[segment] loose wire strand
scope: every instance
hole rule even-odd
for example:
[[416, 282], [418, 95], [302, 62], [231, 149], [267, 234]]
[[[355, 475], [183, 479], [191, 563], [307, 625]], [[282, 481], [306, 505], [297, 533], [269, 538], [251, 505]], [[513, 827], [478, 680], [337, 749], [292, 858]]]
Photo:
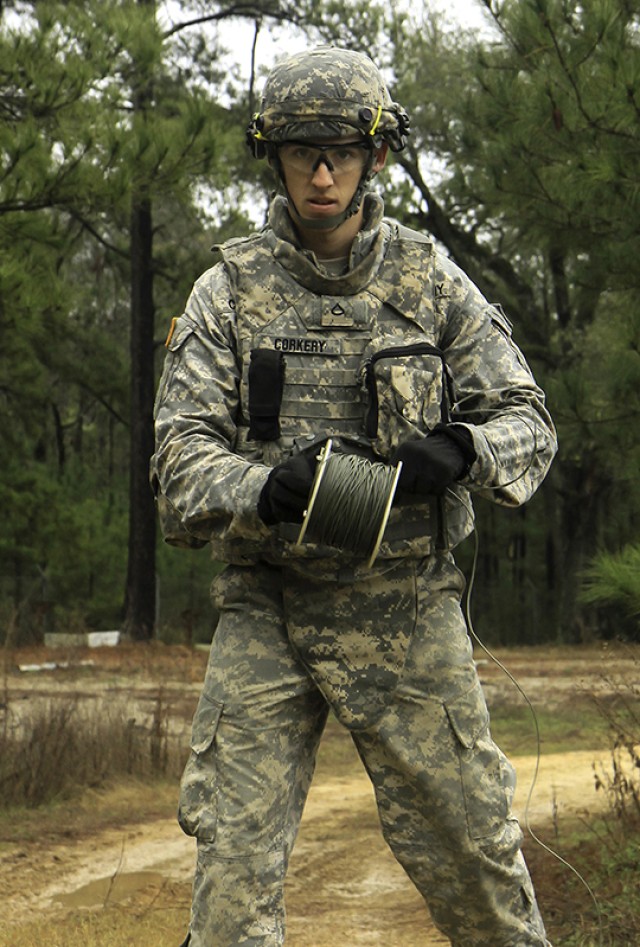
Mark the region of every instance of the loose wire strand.
[[[603, 919], [599, 903], [594, 891], [579, 870], [561, 855], [540, 839], [531, 827], [530, 816], [531, 805], [538, 779], [541, 759], [541, 737], [539, 721], [534, 705], [522, 686], [508, 668], [496, 656], [481, 639], [475, 630], [471, 614], [471, 603], [477, 568], [479, 553], [479, 539], [477, 530], [474, 530], [474, 549], [470, 574], [467, 583], [464, 614], [469, 634], [481, 649], [508, 678], [526, 703], [532, 718], [536, 741], [536, 761], [526, 800], [523, 820], [527, 833], [536, 844], [570, 871], [584, 887], [594, 906], [598, 924], [598, 947], [604, 947], [604, 934]], [[461, 500], [458, 494], [449, 491], [457, 500]], [[467, 505], [467, 512], [473, 513]]]
[[[524, 469], [510, 480], [490, 486], [483, 486], [478, 490], [487, 491], [500, 491], [524, 478], [531, 469], [538, 451], [538, 429], [539, 425], [536, 419], [528, 418], [518, 412], [512, 412], [509, 416], [510, 420], [516, 417], [528, 430], [532, 438], [532, 446], [528, 461]], [[463, 402], [464, 398], [455, 405], [456, 415], [452, 420], [452, 424], [466, 413], [472, 415], [478, 413], [472, 410], [467, 412], [458, 410]], [[485, 409], [481, 413], [486, 417], [505, 414], [501, 408]], [[473, 492], [473, 485], [465, 485], [469, 491]], [[490, 389], [498, 391], [500, 389]]]

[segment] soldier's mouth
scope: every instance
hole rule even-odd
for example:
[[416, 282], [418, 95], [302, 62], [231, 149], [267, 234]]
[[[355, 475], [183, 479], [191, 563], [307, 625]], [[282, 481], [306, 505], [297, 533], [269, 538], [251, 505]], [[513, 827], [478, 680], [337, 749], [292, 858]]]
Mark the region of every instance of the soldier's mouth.
[[331, 199], [315, 198], [308, 199], [308, 205], [313, 209], [322, 212], [335, 207], [337, 202]]

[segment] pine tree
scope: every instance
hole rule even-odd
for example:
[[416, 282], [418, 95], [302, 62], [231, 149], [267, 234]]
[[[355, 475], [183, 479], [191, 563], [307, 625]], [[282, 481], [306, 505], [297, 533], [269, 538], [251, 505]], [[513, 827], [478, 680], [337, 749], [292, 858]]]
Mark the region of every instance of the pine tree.
[[[493, 301], [502, 303], [514, 322], [516, 334], [546, 391], [560, 433], [560, 453], [540, 494], [530, 506], [535, 522], [544, 517], [546, 528], [525, 531], [547, 563], [547, 577], [525, 570], [533, 596], [546, 595], [546, 613], [556, 616], [551, 624], [558, 636], [570, 640], [598, 630], [596, 613], [578, 606], [582, 571], [596, 549], [628, 542], [637, 532], [640, 498], [634, 484], [624, 474], [628, 452], [637, 455], [637, 403], [630, 383], [621, 402], [615, 364], [636, 364], [637, 336], [620, 322], [623, 312], [633, 325], [637, 318], [638, 249], [640, 58], [638, 54], [638, 3], [625, 0], [596, 0], [588, 4], [560, 0], [484, 1], [495, 30], [491, 38], [453, 35], [437, 28], [401, 30], [395, 62], [398, 97], [407, 100], [414, 119], [413, 145], [400, 160], [414, 187], [403, 194], [409, 220], [431, 231]], [[593, 345], [608, 324], [607, 345]], [[431, 155], [436, 180], [429, 180], [427, 154]], [[503, 539], [506, 548], [527, 548]]]

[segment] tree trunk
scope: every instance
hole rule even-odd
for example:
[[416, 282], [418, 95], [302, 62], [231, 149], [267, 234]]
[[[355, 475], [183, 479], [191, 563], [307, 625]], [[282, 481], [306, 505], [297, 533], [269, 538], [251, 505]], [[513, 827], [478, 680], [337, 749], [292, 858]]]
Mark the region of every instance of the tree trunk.
[[129, 542], [123, 632], [133, 640], [149, 640], [154, 636], [156, 604], [155, 550], [156, 544], [156, 513], [148, 476], [149, 462], [154, 446], [153, 423], [154, 381], [154, 319], [152, 253], [152, 217], [150, 200], [133, 196], [131, 217], [131, 324], [130, 347], [131, 375], [130, 390], [131, 394], [129, 512]]
[[[143, 180], [133, 184], [131, 199], [130, 256], [131, 273], [130, 390], [129, 530], [128, 555], [123, 631], [131, 640], [146, 641], [153, 638], [156, 624], [156, 512], [149, 481], [149, 463], [154, 447], [153, 407], [154, 403], [154, 325], [152, 202]], [[132, 86], [133, 114], [145, 122], [148, 109], [153, 106], [153, 74], [145, 64], [137, 63]], [[155, 0], [136, 0], [140, 6], [149, 8], [150, 18], [155, 18]]]

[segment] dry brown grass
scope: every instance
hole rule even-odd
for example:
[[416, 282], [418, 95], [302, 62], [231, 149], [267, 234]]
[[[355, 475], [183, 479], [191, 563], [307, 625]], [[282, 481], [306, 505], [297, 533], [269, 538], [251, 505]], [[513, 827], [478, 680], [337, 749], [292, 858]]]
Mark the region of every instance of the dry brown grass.
[[15, 927], [5, 933], [0, 932], [0, 947], [119, 947], [177, 947], [184, 939], [189, 912], [190, 888], [187, 884], [166, 883], [162, 886], [152, 885], [139, 891], [125, 904], [109, 904], [95, 911], [35, 919], [32, 923]]
[[[42, 701], [0, 731], [0, 807], [34, 807], [75, 794], [84, 789], [103, 786], [109, 781], [123, 777], [153, 779], [170, 775], [178, 776], [184, 763], [184, 746], [170, 736], [167, 711], [162, 688], [154, 696], [151, 718], [146, 724], [139, 721], [125, 700], [115, 700], [88, 703], [75, 696], [63, 696]], [[5, 708], [6, 719], [11, 719], [11, 701]]]

